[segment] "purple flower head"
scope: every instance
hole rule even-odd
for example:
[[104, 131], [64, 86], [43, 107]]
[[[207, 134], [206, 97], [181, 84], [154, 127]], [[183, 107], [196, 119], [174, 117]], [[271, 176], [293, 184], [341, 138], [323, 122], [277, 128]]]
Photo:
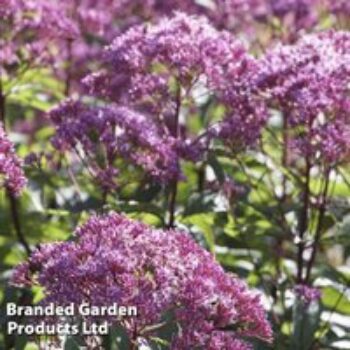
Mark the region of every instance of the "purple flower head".
[[209, 253], [195, 243], [186, 233], [174, 230], [166, 231], [153, 229], [139, 222], [131, 220], [121, 215], [113, 213], [105, 216], [93, 216], [87, 223], [76, 230], [76, 241], [42, 245], [27, 262], [19, 266], [14, 273], [13, 282], [20, 285], [25, 285], [37, 283], [44, 288], [45, 296], [44, 303], [53, 302], [62, 305], [87, 302], [93, 305], [109, 305], [113, 303], [128, 306], [138, 306], [138, 316], [115, 321], [106, 317], [109, 322], [118, 322], [129, 332], [147, 338], [148, 334], [145, 330], [149, 327], [160, 322], [165, 312], [172, 312], [181, 331], [177, 332], [172, 345], [172, 349], [187, 349], [198, 345], [214, 349], [216, 344], [224, 344], [230, 349], [250, 349], [241, 339], [257, 338], [269, 341], [272, 335], [271, 329], [257, 295], [247, 289], [243, 282], [226, 273]]
[[[97, 94], [101, 93], [113, 100], [119, 101], [124, 98], [139, 100], [151, 98], [160, 103], [162, 98], [167, 97], [166, 101], [173, 95], [171, 87], [176, 82], [186, 89], [191, 89], [201, 76], [210, 82], [221, 78], [234, 58], [238, 65], [246, 53], [244, 47], [227, 32], [220, 32], [213, 28], [205, 18], [190, 16], [183, 13], [177, 13], [174, 17], [161, 19], [155, 26], [144, 25], [135, 26], [122, 35], [118, 36], [106, 51], [106, 60], [110, 65], [107, 71], [87, 80], [92, 90]], [[105, 85], [101, 92], [101, 82]]]
[[14, 195], [19, 195], [25, 186], [27, 181], [25, 177], [24, 173], [22, 169], [22, 163], [17, 156], [15, 152], [14, 147], [7, 137], [3, 128], [0, 123], [0, 187], [5, 187]]
[[[149, 116], [133, 111], [129, 108], [116, 106], [112, 104], [108, 107], [91, 107], [85, 106], [79, 102], [67, 101], [51, 111], [50, 116], [56, 127], [56, 134], [52, 141], [57, 150], [64, 151], [70, 151], [76, 153], [81, 153], [78, 149], [82, 151], [93, 173], [104, 188], [114, 188], [113, 179], [118, 173], [116, 166], [117, 161], [122, 159], [139, 168], [159, 181], [166, 183], [174, 179], [183, 177], [179, 166], [179, 159], [195, 160], [196, 155], [195, 149], [190, 140], [177, 140], [171, 135], [161, 129], [159, 125], [155, 124]], [[100, 161], [101, 157], [105, 160], [102, 165]]]
[[[234, 148], [239, 149], [243, 146], [254, 144], [266, 119], [266, 113], [261, 98], [254, 93], [251, 81], [257, 70], [256, 60], [248, 54], [244, 46], [228, 32], [215, 29], [206, 18], [177, 13], [172, 18], [164, 18], [154, 25], [141, 25], [133, 27], [115, 39], [105, 52], [106, 64], [105, 69], [86, 78], [85, 83], [92, 94], [108, 100], [127, 105], [148, 115], [158, 127], [185, 145], [184, 139], [188, 138], [188, 116], [185, 112], [184, 103], [194, 113], [199, 110], [205, 101], [212, 99], [218, 105], [223, 105], [225, 109], [224, 121], [212, 132], [210, 136], [219, 137]], [[204, 101], [200, 102], [195, 98], [198, 94]]]
[[[248, 55], [244, 47], [227, 32], [217, 30], [209, 24], [208, 20], [176, 12], [174, 17], [161, 19], [158, 24], [135, 26], [116, 38], [106, 51], [106, 64], [104, 70], [89, 76], [85, 79], [85, 84], [89, 86], [94, 97], [104, 98], [107, 107], [87, 107], [80, 103], [65, 102], [51, 112], [51, 119], [57, 128], [53, 143], [57, 149], [77, 152], [81, 148], [96, 178], [100, 178], [102, 184], [106, 185], [106, 170], [115, 167], [118, 159], [123, 159], [143, 170], [153, 178], [165, 183], [183, 178], [181, 167], [181, 160], [197, 162], [208, 147], [206, 142], [196, 142], [199, 135], [193, 135], [190, 129], [190, 118], [199, 114], [204, 102], [199, 102], [196, 97], [200, 93], [207, 102], [211, 97], [217, 105], [225, 105], [225, 115], [216, 131], [207, 134], [207, 138], [218, 137], [237, 151], [245, 146], [254, 144], [266, 119], [265, 107], [254, 92], [250, 81], [257, 68], [255, 60]], [[101, 152], [105, 161], [101, 170]]]
[[318, 302], [321, 297], [321, 291], [317, 288], [312, 287], [302, 284], [300, 284], [295, 286], [294, 291], [299, 298], [307, 305], [315, 301]]

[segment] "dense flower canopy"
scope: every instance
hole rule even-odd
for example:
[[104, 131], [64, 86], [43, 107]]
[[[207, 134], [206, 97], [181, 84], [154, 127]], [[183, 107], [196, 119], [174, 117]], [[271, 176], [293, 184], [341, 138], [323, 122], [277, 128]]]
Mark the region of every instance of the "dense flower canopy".
[[[160, 17], [170, 15], [177, 11], [181, 11], [189, 15], [199, 15], [207, 18], [216, 28], [245, 33], [245, 39], [249, 38], [251, 32], [259, 22], [269, 23], [275, 18], [279, 18], [282, 22], [286, 20], [286, 27], [293, 32], [305, 28], [311, 27], [317, 23], [317, 10], [320, 0], [291, 0], [287, 1], [253, 0], [246, 1], [238, 0], [218, 0], [205, 2], [190, 0], [173, 0], [164, 2], [159, 0], [133, 1], [106, 0], [100, 1], [83, 0], [45, 1], [1, 0], [0, 5], [0, 46], [1, 50], [0, 63], [8, 66], [21, 61], [36, 61], [50, 58], [54, 64], [67, 72], [60, 72], [60, 76], [66, 75], [66, 79], [71, 80], [77, 85], [84, 74], [97, 64], [101, 56], [103, 46], [108, 43], [117, 35], [136, 24], [146, 21], [156, 23]], [[347, 6], [339, 2], [331, 7], [336, 13]], [[65, 60], [70, 60], [69, 67], [65, 64]], [[51, 45], [54, 40], [56, 45]]]
[[[349, 258], [350, 168], [350, 0], [0, 0], [0, 225], [1, 277], [24, 290], [6, 286], [1, 308], [9, 301], [22, 305], [57, 306], [86, 303], [101, 306], [137, 306], [138, 315], [128, 317], [90, 316], [22, 318], [27, 329], [44, 323], [57, 329], [69, 324], [79, 327], [77, 334], [37, 338], [40, 347], [60, 346], [69, 349], [71, 342], [89, 348], [116, 347], [185, 350], [252, 350], [261, 346], [282, 349], [335, 348], [349, 330], [345, 315], [349, 315], [347, 286]], [[109, 322], [108, 335], [88, 336], [80, 326]], [[13, 349], [19, 344], [15, 333], [0, 336], [0, 348]], [[13, 317], [0, 317], [4, 332]], [[25, 348], [33, 337], [20, 337]], [[25, 159], [25, 169], [19, 156]]]
[[[116, 38], [106, 51], [107, 68], [99, 73], [89, 76], [85, 81], [91, 93], [116, 102], [121, 102], [152, 115], [156, 123], [160, 124], [171, 135], [181, 137], [182, 129], [176, 127], [177, 114], [182, 112], [181, 105], [196, 107], [195, 101], [199, 91], [204, 102], [214, 97], [225, 106], [225, 130], [235, 131], [236, 141], [241, 140], [243, 144], [250, 144], [254, 142], [264, 121], [264, 108], [252, 92], [250, 78], [256, 69], [255, 59], [248, 54], [243, 44], [233, 38], [229, 32], [217, 30], [204, 18], [178, 13], [173, 17], [161, 20], [156, 26], [141, 25], [132, 28], [124, 34]], [[220, 131], [224, 128], [219, 127], [218, 135], [225, 136]], [[186, 120], [179, 120], [180, 124], [186, 124]]]
[[200, 77], [206, 78], [208, 85], [217, 84], [226, 72], [241, 65], [247, 64], [251, 59], [247, 54], [243, 45], [232, 37], [228, 32], [216, 30], [205, 18], [190, 16], [183, 13], [177, 13], [174, 17], [164, 18], [155, 25], [149, 26], [145, 24], [133, 27], [124, 34], [118, 36], [106, 50], [106, 61], [110, 64], [107, 71], [87, 79], [87, 84], [91, 84], [93, 92], [116, 101], [131, 98], [135, 100], [146, 99], [150, 95], [158, 98], [155, 102], [160, 103], [162, 98], [167, 97], [169, 93], [169, 85], [172, 79], [186, 89], [190, 90]]
[[30, 62], [31, 65], [38, 63], [49, 56], [55, 54], [55, 50], [51, 51], [50, 41], [60, 39], [70, 39], [77, 35], [77, 28], [75, 23], [67, 17], [61, 6], [59, 6], [59, 2], [52, 1], [0, 0], [0, 66], [10, 66], [19, 64], [22, 61]]
[[94, 216], [84, 225], [76, 229], [76, 241], [42, 245], [31, 257], [29, 261], [17, 268], [13, 280], [16, 284], [25, 285], [38, 284], [44, 287], [45, 297], [44, 302], [54, 302], [64, 305], [87, 302], [93, 305], [108, 305], [113, 304], [138, 306], [138, 317], [121, 321], [122, 325], [131, 333], [142, 334], [142, 330], [162, 321], [165, 312], [172, 312], [179, 326], [185, 326], [172, 341], [175, 349], [188, 349], [190, 344], [203, 346], [210, 344], [209, 348], [218, 349], [217, 344], [225, 344], [230, 349], [246, 349], [250, 347], [238, 339], [245, 338], [260, 338], [268, 341], [271, 337], [271, 330], [257, 295], [249, 291], [244, 283], [228, 274], [214, 261], [212, 256], [200, 247], [185, 232], [156, 230], [118, 214], [111, 213], [105, 216]]
[[[108, 187], [113, 187], [113, 182], [102, 180], [118, 174], [115, 161], [121, 158], [130, 160], [153, 178], [165, 183], [183, 178], [180, 161], [185, 160], [195, 162], [201, 159], [210, 138], [220, 138], [237, 150], [255, 143], [266, 120], [266, 113], [263, 102], [254, 91], [249, 79], [256, 73], [257, 66], [254, 58], [247, 53], [243, 45], [227, 32], [217, 30], [204, 18], [177, 13], [173, 18], [165, 18], [155, 25], [137, 25], [116, 38], [106, 51], [106, 68], [100, 72], [86, 77], [85, 84], [89, 87], [92, 96], [101, 98], [108, 107], [90, 107], [83, 103], [69, 101], [60, 105], [50, 113], [51, 119], [56, 126], [55, 147], [61, 151], [76, 151], [80, 144], [94, 175]], [[217, 105], [225, 106], [223, 120], [208, 126], [206, 138], [192, 132], [187, 126], [204, 105], [212, 100]], [[105, 151], [105, 164], [101, 168], [101, 144]]]
[[15, 153], [13, 144], [11, 142], [8, 138], [3, 128], [0, 123], [0, 188], [4, 186], [14, 195], [19, 195], [26, 184], [26, 180], [21, 166], [21, 162]]

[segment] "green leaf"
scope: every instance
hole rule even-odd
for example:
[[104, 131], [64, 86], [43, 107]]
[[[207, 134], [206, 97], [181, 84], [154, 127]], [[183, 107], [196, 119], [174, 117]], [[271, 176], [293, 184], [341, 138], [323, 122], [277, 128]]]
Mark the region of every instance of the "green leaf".
[[198, 228], [199, 228], [200, 232], [204, 235], [206, 242], [211, 252], [214, 252], [215, 248], [215, 244], [214, 227], [214, 213], [211, 214], [205, 213], [201, 214], [197, 214], [186, 217], [182, 222], [188, 225], [193, 225]]
[[323, 289], [322, 290], [322, 302], [323, 306], [336, 312], [347, 315], [350, 315], [350, 300], [348, 296], [344, 293], [342, 293], [335, 288], [333, 287], [327, 287]]

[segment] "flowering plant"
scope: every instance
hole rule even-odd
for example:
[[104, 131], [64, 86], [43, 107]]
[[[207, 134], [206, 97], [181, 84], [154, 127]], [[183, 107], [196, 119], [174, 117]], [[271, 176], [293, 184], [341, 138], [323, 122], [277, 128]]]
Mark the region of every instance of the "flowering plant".
[[[8, 303], [29, 306], [75, 306], [110, 307], [116, 304], [137, 308], [137, 315], [124, 316], [77, 314], [71, 316], [49, 315], [34, 319], [2, 315], [1, 349], [25, 348], [94, 349], [137, 349], [284, 350], [347, 349], [350, 309], [349, 287], [350, 139], [350, 54], [349, 9], [346, 1], [310, 0], [218, 0], [208, 1], [174, 0], [168, 1], [0, 0], [0, 199], [1, 307], [5, 310]], [[107, 334], [69, 333], [43, 336], [8, 332], [12, 322], [57, 325], [107, 324]]]

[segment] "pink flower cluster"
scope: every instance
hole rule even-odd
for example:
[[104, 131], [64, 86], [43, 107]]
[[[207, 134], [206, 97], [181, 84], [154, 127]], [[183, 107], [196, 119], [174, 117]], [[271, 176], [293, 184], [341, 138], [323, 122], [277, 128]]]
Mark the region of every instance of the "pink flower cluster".
[[190, 16], [183, 13], [176, 13], [173, 17], [161, 19], [156, 25], [150, 26], [144, 24], [133, 27], [124, 34], [118, 36], [106, 50], [106, 60], [109, 65], [107, 70], [92, 76], [86, 80], [93, 93], [110, 99], [114, 101], [133, 101], [137, 104], [149, 102], [160, 112], [173, 103], [176, 93], [174, 85], [179, 84], [188, 94], [201, 77], [206, 85], [217, 85], [223, 81], [226, 74], [231, 68], [237, 70], [239, 66], [244, 66], [249, 57], [243, 45], [234, 39], [230, 33], [223, 31], [217, 31], [205, 18]]
[[[225, 272], [209, 253], [199, 246], [184, 232], [172, 230], [166, 231], [153, 229], [139, 222], [131, 220], [121, 215], [112, 213], [105, 216], [95, 216], [89, 219], [87, 223], [77, 229], [75, 241], [42, 245], [34, 252], [29, 261], [19, 266], [14, 273], [13, 282], [20, 285], [40, 284], [44, 289], [45, 295], [44, 303], [53, 302], [63, 305], [86, 302], [92, 305], [109, 305], [114, 304], [138, 307], [138, 317], [121, 319], [120, 323], [134, 339], [138, 336], [145, 338], [155, 335], [154, 331], [146, 332], [164, 320], [165, 313], [171, 313], [178, 327], [172, 341], [172, 349], [187, 349], [199, 346], [209, 349], [251, 349], [244, 339], [257, 338], [267, 341], [271, 340], [271, 329], [257, 295], [247, 289], [244, 283]], [[107, 317], [110, 322], [118, 322]]]
[[306, 36], [294, 45], [288, 46], [279, 45], [260, 60], [260, 72], [257, 76], [257, 87], [267, 95], [267, 103], [271, 106], [280, 110], [287, 122], [292, 135], [292, 145], [297, 152], [319, 163], [324, 162], [331, 164], [341, 162], [348, 153], [350, 148], [350, 120], [349, 116], [350, 106], [349, 90], [350, 78], [350, 35], [346, 32], [329, 31]]
[[[239, 0], [216, 0], [208, 3], [189, 0], [173, 0], [164, 2], [158, 0], [134, 1], [104, 0], [100, 1], [82, 0], [47, 1], [39, 0], [0, 0], [0, 63], [8, 66], [21, 60], [34, 61], [49, 59], [62, 68], [69, 63], [63, 64], [65, 60], [69, 61], [70, 68], [66, 78], [78, 83], [82, 76], [97, 64], [102, 52], [102, 47], [116, 36], [134, 25], [144, 21], [157, 22], [160, 17], [180, 11], [189, 15], [202, 15], [208, 18], [215, 27], [248, 32], [260, 21], [269, 23], [274, 16], [284, 19], [285, 17], [292, 18], [296, 30], [313, 25], [316, 21], [315, 9], [318, 0], [290, 0], [286, 1], [254, 0], [245, 1]], [[292, 26], [289, 20], [287, 27]], [[62, 77], [65, 73], [60, 71]], [[54, 40], [56, 45], [51, 45]]]
[[71, 151], [79, 153], [78, 147], [83, 152], [88, 164], [102, 186], [107, 190], [112, 190], [117, 184], [112, 180], [119, 173], [117, 169], [117, 161], [123, 159], [144, 171], [155, 179], [165, 182], [175, 179], [181, 178], [181, 170], [179, 166], [179, 159], [195, 160], [198, 156], [199, 149], [192, 145], [190, 140], [178, 140], [155, 124], [150, 116], [139, 113], [125, 107], [116, 106], [112, 104], [107, 107], [89, 107], [79, 102], [67, 101], [51, 111], [50, 116], [56, 127], [56, 133], [52, 141], [56, 149], [63, 151]]
[[[58, 131], [54, 141], [60, 150], [73, 149], [79, 142], [90, 159], [97, 159], [98, 144], [106, 148], [107, 161], [102, 169], [96, 161], [92, 166], [97, 177], [109, 179], [118, 156], [130, 160], [155, 178], [164, 182], [181, 178], [181, 159], [197, 161], [208, 143], [198, 135], [192, 135], [188, 127], [189, 119], [203, 107], [195, 98], [198, 90], [203, 93], [205, 104], [209, 101], [224, 108], [224, 117], [214, 126], [209, 126], [207, 138], [219, 138], [234, 151], [256, 143], [267, 120], [267, 109], [277, 107], [283, 114], [291, 133], [290, 143], [294, 150], [319, 163], [326, 162], [332, 164], [342, 161], [349, 153], [349, 53], [349, 35], [344, 32], [327, 32], [306, 36], [293, 45], [279, 45], [258, 60], [249, 55], [242, 44], [234, 39], [228, 32], [215, 29], [207, 19], [176, 13], [174, 17], [161, 19], [157, 25], [137, 25], [116, 38], [105, 52], [105, 69], [86, 77], [85, 83], [93, 96], [103, 99], [110, 107], [84, 107], [80, 104], [64, 104], [51, 114]], [[98, 137], [90, 137], [93, 129], [98, 130]], [[115, 114], [124, 116], [115, 118]], [[192, 142], [198, 139], [203, 142]]]
[[[219, 137], [236, 149], [254, 144], [266, 119], [266, 111], [259, 97], [252, 92], [251, 76], [257, 69], [255, 61], [246, 51], [242, 44], [232, 38], [228, 32], [221, 32], [212, 27], [206, 19], [177, 13], [173, 18], [165, 18], [155, 25], [137, 25], [116, 38], [106, 51], [106, 68], [98, 73], [89, 76], [84, 80], [94, 97], [102, 98], [108, 107], [89, 107], [79, 103], [66, 102], [51, 112], [51, 119], [58, 129], [54, 141], [56, 148], [62, 151], [76, 149], [77, 144], [81, 144], [96, 174], [101, 174], [98, 178], [109, 178], [102, 175], [107, 169], [108, 175], [119, 158], [127, 159], [143, 169], [154, 178], [166, 183], [172, 180], [182, 178], [180, 160], [197, 161], [205, 149], [206, 139], [191, 133], [188, 125], [193, 115], [197, 115], [204, 104], [195, 102], [199, 90], [206, 103], [212, 98], [214, 104], [225, 106], [224, 120], [214, 127], [209, 127], [207, 138]], [[101, 144], [105, 150], [107, 161], [103, 170], [95, 160], [102, 157], [98, 154]]]
[[3, 128], [0, 123], [0, 187], [4, 186], [14, 195], [19, 195], [26, 184], [26, 180], [21, 166], [21, 162], [15, 153], [13, 145], [7, 137]]

